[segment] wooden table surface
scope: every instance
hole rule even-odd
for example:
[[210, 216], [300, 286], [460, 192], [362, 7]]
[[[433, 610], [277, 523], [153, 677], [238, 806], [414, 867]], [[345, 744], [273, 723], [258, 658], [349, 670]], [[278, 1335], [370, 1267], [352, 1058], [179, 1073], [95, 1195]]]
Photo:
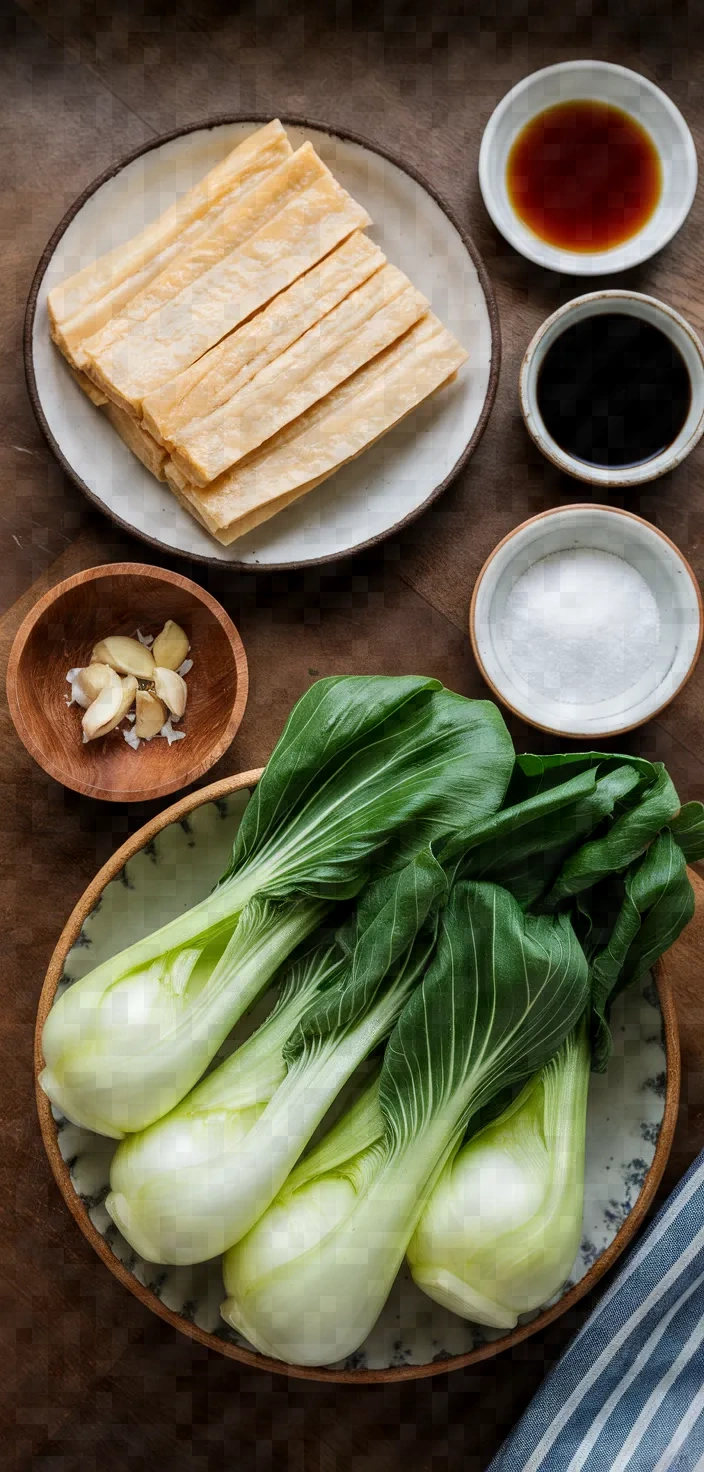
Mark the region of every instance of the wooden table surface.
[[[433, 180], [471, 232], [488, 265], [500, 308], [504, 358], [496, 406], [480, 449], [459, 482], [405, 535], [374, 553], [325, 570], [254, 578], [169, 562], [202, 582], [226, 605], [242, 632], [250, 662], [251, 696], [241, 731], [213, 777], [264, 763], [293, 702], [317, 675], [346, 672], [428, 672], [467, 696], [484, 693], [466, 638], [468, 601], [475, 576], [494, 543], [527, 515], [581, 498], [579, 489], [542, 460], [522, 428], [515, 389], [519, 362], [534, 329], [553, 308], [594, 284], [555, 278], [522, 260], [497, 235], [483, 211], [475, 174], [481, 131], [499, 97], [522, 75], [558, 60], [591, 55], [635, 67], [663, 86], [685, 113], [701, 154], [704, 144], [702, 8], [658, 0], [456, 5], [344, 0], [318, 7], [293, 0], [244, 3], [237, 18], [215, 0], [0, 0], [0, 137], [2, 272], [0, 283], [0, 614], [0, 654], [4, 662], [21, 616], [47, 586], [78, 569], [122, 556], [154, 562], [151, 548], [119, 537], [61, 474], [34, 423], [23, 380], [21, 340], [24, 303], [40, 251], [65, 209], [96, 173], [156, 134], [221, 111], [294, 112], [362, 132], [398, 152]], [[1, 1292], [0, 1464], [44, 1472], [205, 1471], [219, 1467], [300, 1472], [481, 1472], [585, 1313], [583, 1307], [519, 1349], [476, 1370], [390, 1388], [323, 1387], [240, 1369], [171, 1332], [121, 1289], [91, 1252], [66, 1211], [50, 1176], [39, 1138], [32, 1096], [31, 1035], [42, 975], [61, 926], [97, 866], [157, 805], [126, 809], [78, 798], [47, 778], [24, 753], [4, 709], [0, 714], [2, 956], [0, 1271]], [[679, 948], [678, 993], [685, 1067], [681, 1118], [665, 1185], [671, 1186], [704, 1143], [704, 1002], [699, 982], [704, 916]], [[703, 668], [657, 722], [624, 739], [622, 746], [666, 762], [683, 797], [704, 797]], [[619, 502], [651, 520], [681, 546], [701, 579], [704, 568], [704, 443], [676, 473]], [[704, 330], [704, 190], [683, 229], [660, 257], [623, 277], [623, 284], [664, 298]], [[513, 721], [517, 749], [542, 748], [546, 739]]]

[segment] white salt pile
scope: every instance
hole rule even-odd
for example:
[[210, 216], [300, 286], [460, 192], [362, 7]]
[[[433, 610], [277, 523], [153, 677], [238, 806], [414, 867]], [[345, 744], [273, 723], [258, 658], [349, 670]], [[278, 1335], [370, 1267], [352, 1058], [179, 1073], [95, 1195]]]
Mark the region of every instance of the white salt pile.
[[661, 634], [656, 599], [639, 571], [619, 557], [599, 549], [573, 548], [551, 554], [532, 565], [515, 583], [506, 602], [502, 631], [512, 665], [525, 681], [542, 695], [569, 704], [594, 704], [614, 698], [634, 686], [654, 662]]

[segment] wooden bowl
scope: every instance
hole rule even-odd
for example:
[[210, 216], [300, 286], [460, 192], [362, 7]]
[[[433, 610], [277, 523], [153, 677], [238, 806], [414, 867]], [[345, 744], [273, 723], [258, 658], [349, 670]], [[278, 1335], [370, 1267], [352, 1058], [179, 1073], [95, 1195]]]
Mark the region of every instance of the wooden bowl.
[[[84, 1235], [114, 1276], [147, 1307], [175, 1329], [216, 1352], [260, 1370], [316, 1381], [356, 1384], [399, 1381], [433, 1376], [481, 1362], [519, 1344], [561, 1316], [589, 1292], [619, 1257], [641, 1224], [654, 1198], [670, 1152], [677, 1117], [680, 1083], [680, 1061], [677, 1022], [668, 971], [667, 959], [657, 966], [657, 985], [666, 1051], [666, 1090], [655, 1152], [632, 1208], [619, 1230], [582, 1278], [556, 1303], [506, 1335], [461, 1354], [438, 1355], [421, 1364], [393, 1364], [386, 1368], [319, 1368], [288, 1365], [231, 1342], [222, 1333], [210, 1332], [196, 1324], [188, 1307], [178, 1314], [163, 1301], [158, 1280], [152, 1289], [131, 1272], [134, 1254], [121, 1261], [95, 1224], [95, 1180], [91, 1169], [91, 1199], [85, 1202], [78, 1193], [59, 1145], [59, 1135], [50, 1104], [37, 1082], [36, 1093], [41, 1132], [51, 1168], [66, 1203]], [[189, 845], [187, 864], [193, 868], [194, 810], [208, 803], [218, 804], [217, 830], [221, 830], [222, 801], [245, 788], [254, 788], [262, 771], [252, 771], [219, 781], [186, 796], [145, 825], [119, 848], [90, 884], [68, 920], [51, 959], [40, 998], [36, 1024], [34, 1066], [37, 1081], [44, 1064], [41, 1043], [42, 1030], [71, 949], [106, 888], [148, 844], [152, 863], [164, 829], [172, 824], [179, 841]], [[618, 1077], [615, 1082], [616, 1109], [623, 1110], [624, 1101]], [[615, 1175], [609, 1174], [609, 1194], [619, 1187]], [[641, 1155], [644, 1147], [641, 1135], [637, 1136], [635, 1153]], [[634, 1040], [630, 1036], [625, 1048], [632, 1053]], [[615, 1142], [609, 1134], [608, 1149], [613, 1151]], [[105, 904], [98, 913], [98, 919], [105, 917]], [[211, 865], [214, 859], [205, 845]], [[150, 862], [150, 882], [154, 872]]]
[[[7, 695], [13, 722], [24, 746], [49, 775], [74, 791], [105, 801], [138, 802], [162, 797], [195, 782], [220, 758], [232, 741], [241, 722], [247, 701], [248, 675], [246, 656], [238, 631], [220, 604], [190, 579], [158, 567], [134, 563], [115, 563], [80, 572], [48, 591], [24, 619], [13, 643], [7, 673]], [[156, 635], [169, 617], [183, 627], [189, 638], [194, 666], [188, 677], [188, 705], [182, 726], [187, 738], [172, 744], [158, 737], [134, 750], [124, 740], [120, 729], [83, 745], [79, 706], [68, 706], [67, 670], [88, 664], [95, 642], [111, 634], [134, 634], [136, 629]]]

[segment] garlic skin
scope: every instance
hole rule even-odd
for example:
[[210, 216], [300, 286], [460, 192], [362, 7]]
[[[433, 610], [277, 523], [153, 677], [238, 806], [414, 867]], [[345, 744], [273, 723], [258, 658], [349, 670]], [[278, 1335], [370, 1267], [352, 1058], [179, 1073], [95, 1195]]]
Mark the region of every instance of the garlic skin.
[[119, 724], [134, 701], [137, 691], [137, 679], [131, 674], [120, 681], [118, 686], [106, 685], [86, 711], [82, 719], [84, 743], [105, 735]]
[[187, 656], [190, 646], [187, 636], [182, 628], [169, 618], [150, 649], [156, 666], [177, 672]]
[[171, 716], [169, 716], [159, 735], [167, 740], [169, 747], [175, 742], [185, 739], [186, 735], [185, 731], [174, 730], [171, 723]]
[[130, 675], [140, 679], [149, 680], [153, 679], [155, 663], [151, 651], [137, 640], [129, 637], [115, 635], [100, 641], [93, 650], [92, 662], [107, 664], [121, 675]]
[[174, 719], [180, 720], [186, 710], [187, 696], [187, 686], [182, 677], [173, 670], [158, 666], [154, 670], [152, 677], [156, 695], [165, 705]]
[[78, 693], [82, 698], [77, 702], [87, 708], [95, 701], [103, 690], [110, 686], [117, 688], [121, 686], [120, 675], [110, 666], [105, 664], [91, 663], [90, 665], [78, 671], [73, 682], [72, 688], [76, 699]]
[[67, 673], [65, 678], [70, 687], [71, 694], [70, 698], [65, 702], [69, 706], [75, 704], [86, 710], [91, 702], [87, 699], [78, 683], [78, 677], [82, 672], [82, 667], [72, 667]]
[[138, 690], [136, 696], [136, 719], [134, 727], [134, 732], [137, 737], [149, 741], [159, 733], [166, 720], [166, 710], [160, 699], [149, 691]]

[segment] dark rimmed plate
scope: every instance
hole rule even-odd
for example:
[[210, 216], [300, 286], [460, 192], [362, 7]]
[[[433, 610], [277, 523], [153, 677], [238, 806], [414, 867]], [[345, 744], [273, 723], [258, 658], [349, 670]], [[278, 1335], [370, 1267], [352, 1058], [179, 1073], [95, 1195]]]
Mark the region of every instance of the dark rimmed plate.
[[29, 296], [25, 325], [25, 363], [30, 396], [38, 421], [61, 465], [81, 489], [119, 525], [163, 551], [231, 567], [272, 569], [324, 563], [373, 545], [410, 522], [443, 491], [473, 453], [486, 425], [495, 395], [500, 356], [498, 316], [486, 269], [472, 241], [434, 190], [407, 165], [362, 138], [301, 119], [283, 119], [294, 147], [309, 138], [339, 180], [368, 210], [374, 221], [369, 234], [429, 299], [434, 310], [469, 351], [469, 359], [456, 380], [355, 461], [278, 516], [227, 548], [222, 547], [177, 504], [171, 493], [140, 464], [74, 382], [61, 355], [50, 341], [46, 300], [52, 286], [116, 244], [131, 237], [269, 116], [218, 117], [154, 140], [100, 176], [69, 208], [42, 256]]

